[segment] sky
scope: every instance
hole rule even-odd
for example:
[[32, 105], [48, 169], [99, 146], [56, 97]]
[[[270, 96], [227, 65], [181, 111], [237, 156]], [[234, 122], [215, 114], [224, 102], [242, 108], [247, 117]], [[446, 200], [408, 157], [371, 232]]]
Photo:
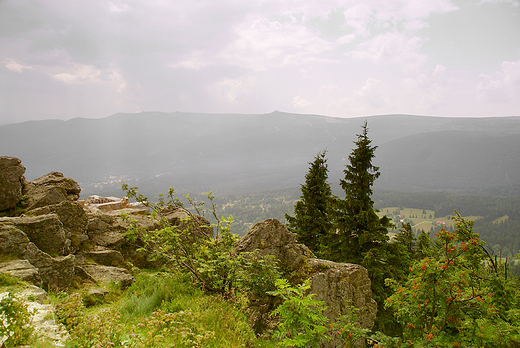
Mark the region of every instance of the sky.
[[146, 111], [262, 114], [277, 111], [344, 117], [353, 117], [394, 113], [437, 116], [520, 116], [520, 0], [189, 0], [115, 0], [111, 1], [41, 0], [0, 0], [0, 124], [43, 119], [100, 118], [119, 112], [139, 112]]

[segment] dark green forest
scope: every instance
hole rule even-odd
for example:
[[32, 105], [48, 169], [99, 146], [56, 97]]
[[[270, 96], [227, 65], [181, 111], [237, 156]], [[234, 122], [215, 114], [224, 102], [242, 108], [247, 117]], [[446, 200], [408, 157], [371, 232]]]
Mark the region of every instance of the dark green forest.
[[[465, 195], [440, 192], [427, 192], [417, 193], [399, 192], [375, 189], [373, 194], [374, 208], [379, 209], [390, 206], [431, 210], [435, 211], [435, 216], [441, 216], [452, 215], [455, 209], [463, 216], [482, 216], [475, 221], [474, 229], [487, 244], [487, 246], [497, 254], [501, 252], [502, 256], [511, 258], [519, 252], [520, 246], [520, 198], [476, 195]], [[284, 215], [293, 213], [295, 202], [299, 199], [300, 193], [299, 187], [292, 189], [269, 191], [247, 194], [235, 194], [216, 197], [215, 201], [218, 206], [217, 211], [220, 216], [227, 216], [232, 215], [234, 220], [232, 227], [235, 234], [244, 235], [252, 225], [268, 218], [275, 218], [285, 223]], [[433, 235], [440, 230], [438, 226]]]

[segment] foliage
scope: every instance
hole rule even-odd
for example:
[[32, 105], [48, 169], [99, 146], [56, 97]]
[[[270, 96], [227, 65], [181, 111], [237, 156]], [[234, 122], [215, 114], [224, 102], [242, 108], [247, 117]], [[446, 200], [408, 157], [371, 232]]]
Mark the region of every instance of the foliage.
[[309, 280], [296, 286], [292, 286], [284, 279], [280, 279], [276, 282], [277, 290], [269, 293], [276, 296], [279, 296], [285, 301], [272, 312], [272, 316], [276, 317], [280, 322], [273, 337], [280, 339], [279, 344], [283, 347], [317, 347], [321, 344], [332, 339], [337, 339], [348, 348], [352, 343], [367, 336], [369, 330], [357, 327], [357, 316], [355, 313], [355, 308], [351, 306], [345, 308], [350, 314], [339, 318], [329, 319], [323, 313], [327, 308], [323, 301], [319, 301], [314, 299], [315, 294], [307, 293], [310, 287]]
[[328, 330], [327, 326], [328, 320], [322, 313], [325, 308], [323, 302], [313, 299], [314, 294], [305, 295], [305, 291], [311, 288], [308, 281], [293, 288], [285, 279], [279, 279], [276, 284], [278, 289], [272, 294], [281, 296], [285, 301], [271, 313], [274, 315], [278, 315], [280, 320], [275, 337], [281, 339], [281, 345], [284, 347], [317, 347], [320, 342], [324, 339], [329, 339], [325, 334]]
[[[161, 217], [165, 209], [183, 209], [186, 215], [179, 225], [173, 225], [164, 218], [160, 220], [160, 229], [149, 231], [139, 226], [136, 221], [126, 218], [133, 226], [126, 235], [129, 240], [142, 242], [143, 246], [141, 250], [148, 251], [155, 260], [160, 260], [171, 266], [190, 273], [206, 290], [232, 296], [237, 289], [242, 289], [259, 292], [269, 282], [268, 288], [274, 288], [274, 278], [278, 277], [277, 266], [271, 258], [257, 255], [251, 255], [244, 253], [237, 255], [232, 249], [239, 236], [230, 232], [231, 217], [218, 219], [214, 199], [210, 191], [207, 195], [212, 207], [211, 212], [218, 223], [211, 225], [207, 225], [202, 218], [186, 209], [179, 199], [174, 198], [174, 189], [169, 189], [167, 202], [160, 194], [158, 203], [152, 203], [145, 197], [138, 193], [137, 188], [130, 188], [124, 183], [123, 188], [129, 196], [146, 205], [152, 209], [155, 216]], [[198, 214], [204, 214], [202, 208], [205, 202], [197, 203], [187, 195], [186, 197]], [[212, 238], [210, 230], [216, 227], [216, 238]]]
[[330, 235], [327, 254], [331, 260], [346, 261], [362, 264], [367, 252], [374, 248], [379, 248], [388, 241], [387, 230], [390, 224], [386, 215], [379, 219], [373, 206], [374, 202], [371, 199], [373, 183], [380, 174], [377, 167], [372, 164], [376, 147], [371, 145], [371, 141], [367, 136], [368, 128], [365, 120], [362, 133], [358, 135], [358, 139], [355, 143], [357, 146], [349, 156], [349, 163], [344, 171], [345, 178], [340, 180], [340, 184], [345, 193], [345, 199], [335, 199], [334, 226], [337, 232]]
[[314, 161], [310, 163], [310, 167], [305, 176], [305, 184], [301, 184], [301, 196], [299, 201], [295, 203], [294, 212], [294, 216], [285, 215], [287, 222], [287, 228], [291, 231], [296, 233], [298, 237], [298, 241], [304, 244], [315, 253], [320, 254], [322, 247], [321, 245], [324, 239], [330, 232], [332, 226], [330, 210], [332, 196], [332, 192], [329, 183], [327, 182], [328, 174], [326, 152], [325, 150], [319, 153], [314, 157]]
[[3, 342], [3, 346], [8, 346], [10, 347], [28, 343], [29, 340], [34, 330], [30, 325], [31, 321], [31, 313], [29, 312], [25, 303], [10, 292], [8, 292], [0, 301], [0, 338]]
[[465, 220], [457, 212], [454, 217], [456, 229], [453, 233], [442, 229], [438, 234], [429, 255], [411, 267], [407, 281], [403, 284], [393, 281], [388, 281], [394, 292], [387, 300], [386, 307], [395, 311], [397, 320], [404, 326], [401, 344], [417, 347], [511, 347], [520, 345], [520, 313], [514, 291], [515, 284], [506, 277], [498, 262], [486, 251], [485, 244], [472, 229], [473, 222]]
[[69, 330], [73, 329], [79, 324], [84, 312], [85, 312], [85, 307], [82, 298], [82, 294], [75, 292], [77, 293], [66, 294], [68, 293], [59, 293], [57, 296], [57, 302], [55, 306], [56, 311], [56, 315], [59, 321]]
[[[61, 317], [75, 317], [74, 325], [68, 326], [71, 339], [66, 343], [66, 347], [121, 347], [132, 348], [165, 347], [231, 347], [260, 346], [262, 342], [256, 338], [253, 332], [249, 327], [245, 315], [238, 310], [233, 302], [226, 300], [220, 295], [209, 295], [194, 284], [188, 274], [170, 274], [162, 272], [155, 274], [141, 274], [136, 277], [136, 281], [128, 288], [119, 302], [107, 307], [106, 305], [96, 306], [86, 309], [81, 302], [79, 293], [59, 296], [58, 311]], [[132, 311], [131, 306], [138, 305], [141, 300], [149, 303]], [[159, 298], [153, 298], [153, 288], [162, 293]], [[76, 304], [76, 310], [72, 310], [72, 304]], [[163, 285], [166, 289], [161, 291]]]

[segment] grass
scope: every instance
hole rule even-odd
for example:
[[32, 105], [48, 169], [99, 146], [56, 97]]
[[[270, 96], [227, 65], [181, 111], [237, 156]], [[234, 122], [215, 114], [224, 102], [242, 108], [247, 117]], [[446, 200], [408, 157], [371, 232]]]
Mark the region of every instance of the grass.
[[193, 283], [189, 275], [165, 273], [149, 273], [143, 272], [136, 276], [136, 281], [117, 300], [100, 303], [88, 308], [78, 308], [77, 304], [65, 297], [55, 299], [70, 308], [63, 313], [62, 321], [73, 315], [78, 319], [70, 330], [72, 338], [65, 346], [70, 348], [99, 346], [120, 346], [142, 348], [147, 347], [275, 347], [278, 343], [268, 339], [262, 340], [257, 338], [248, 323], [244, 309], [246, 301], [238, 295], [232, 302], [219, 295], [207, 294]]

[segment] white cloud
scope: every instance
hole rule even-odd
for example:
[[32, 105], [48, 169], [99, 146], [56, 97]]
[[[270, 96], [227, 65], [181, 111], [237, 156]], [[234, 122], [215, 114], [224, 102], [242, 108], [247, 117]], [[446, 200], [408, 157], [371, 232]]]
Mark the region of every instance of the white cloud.
[[286, 23], [281, 23], [277, 21], [271, 21], [265, 18], [254, 18], [242, 23], [234, 29], [237, 39], [229, 44], [218, 56], [227, 64], [236, 65], [251, 68], [255, 70], [263, 70], [269, 68], [278, 67], [297, 64], [302, 61], [316, 57], [323, 53], [332, 49], [332, 44], [320, 38], [314, 33], [302, 25], [294, 21]]
[[359, 89], [354, 91], [353, 96], [354, 101], [363, 105], [359, 109], [365, 110], [369, 107], [368, 109], [376, 110], [380, 109], [386, 105], [388, 101], [385, 97], [385, 86], [383, 82], [377, 79], [373, 78], [368, 78], [364, 86]]
[[131, 8], [129, 5], [120, 1], [119, 1], [115, 3], [111, 1], [107, 4], [109, 12], [118, 13], [129, 11]]
[[419, 52], [423, 39], [417, 36], [409, 37], [402, 33], [394, 32], [388, 32], [377, 36], [360, 44], [355, 51], [347, 54], [357, 59], [366, 59], [371, 61], [375, 64], [382, 65], [399, 65], [403, 71], [413, 71], [424, 65], [427, 60], [427, 56]]
[[26, 66], [15, 61], [15, 60], [10, 58], [6, 58], [3, 62], [5, 67], [9, 70], [15, 72], [22, 73], [23, 71], [24, 70], [28, 70], [26, 69], [32, 70], [33, 68], [29, 66]]
[[81, 65], [76, 67], [72, 73], [66, 72], [68, 73], [59, 73], [54, 75], [54, 78], [60, 81], [67, 83], [72, 83], [95, 82], [101, 82], [100, 78], [101, 72], [100, 70], [91, 65]]
[[476, 88], [480, 102], [504, 103], [514, 99], [517, 100], [520, 93], [520, 60], [514, 62], [506, 61], [501, 64], [501, 69], [489, 75], [487, 74], [479, 74], [479, 82]]

